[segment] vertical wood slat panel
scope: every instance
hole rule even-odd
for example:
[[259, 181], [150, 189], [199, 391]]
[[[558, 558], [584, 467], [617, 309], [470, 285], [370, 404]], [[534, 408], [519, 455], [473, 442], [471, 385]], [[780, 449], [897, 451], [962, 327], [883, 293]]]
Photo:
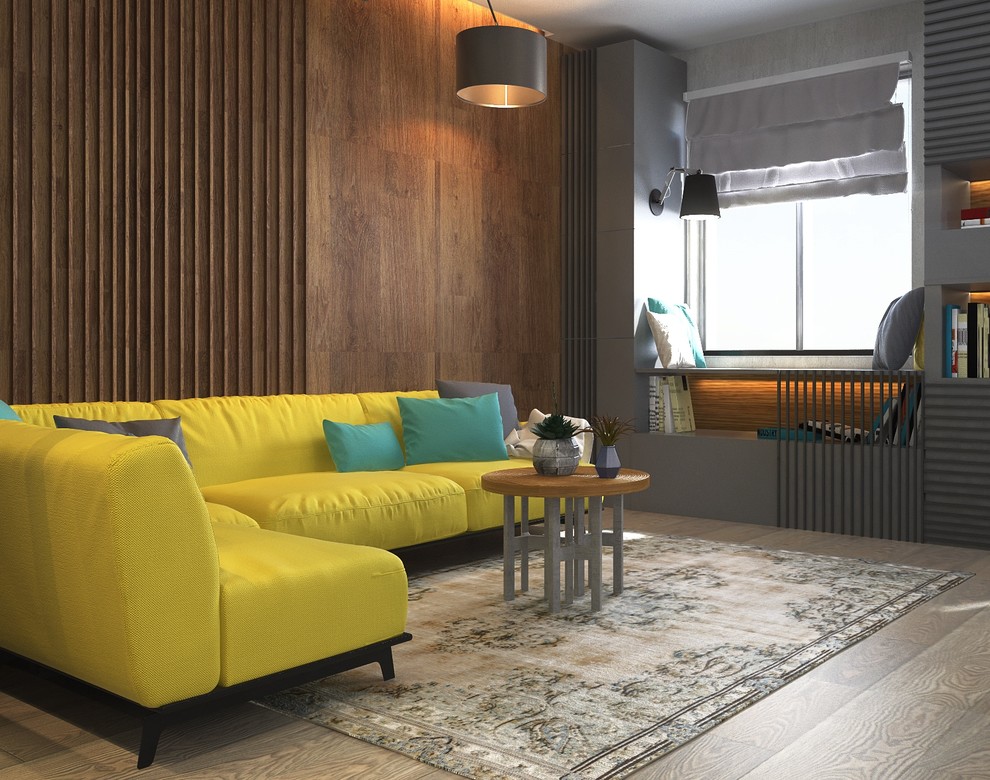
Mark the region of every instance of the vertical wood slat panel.
[[297, 391], [305, 390], [305, 94], [305, 3], [236, 2], [232, 0], [0, 0], [0, 398], [14, 403]]
[[[13, 0], [0, 0], [0, 332], [3, 336], [4, 343], [13, 347], [13, 188], [13, 171], [12, 164], [13, 130], [12, 89], [14, 55], [13, 46]], [[11, 359], [0, 360], [0, 388], [9, 389], [13, 385]]]
[[32, 159], [33, 171], [31, 215], [31, 240], [32, 256], [38, 259], [27, 273], [31, 279], [31, 387], [34, 394], [49, 396], [51, 388], [51, 372], [49, 363], [33, 359], [36, 354], [50, 352], [51, 302], [49, 291], [51, 287], [51, 149], [52, 145], [51, 122], [51, 2], [40, 0], [33, 3], [31, 70], [32, 87], [31, 112], [31, 132], [34, 146]]
[[293, 287], [294, 292], [292, 317], [293, 325], [292, 338], [293, 350], [293, 385], [298, 388], [307, 388], [306, 366], [306, 224], [305, 217], [307, 161], [306, 156], [306, 59], [305, 0], [294, 0], [293, 17], [293, 71], [292, 75], [293, 103], [292, 107], [294, 138], [292, 159], [293, 165], [293, 220], [292, 231]]
[[[68, 179], [67, 184], [67, 289], [76, 292], [66, 295], [67, 319], [65, 339], [68, 359], [65, 398], [79, 398], [86, 396], [86, 382], [82, 361], [72, 357], [86, 353], [87, 345], [85, 310], [85, 296], [79, 293], [87, 289], [84, 274], [85, 198], [84, 194], [85, 136], [84, 125], [85, 79], [81, 86], [69, 91], [67, 98]], [[77, 83], [84, 72], [85, 52], [85, 11], [82, 0], [73, 0], [68, 7], [68, 69]]]
[[11, 223], [12, 285], [11, 382], [25, 393], [30, 393], [31, 359], [31, 264], [23, 260], [31, 255], [31, 196], [32, 190], [31, 163], [33, 149], [30, 124], [32, 19], [30, 0], [15, 0], [12, 16], [12, 107], [11, 112], [12, 134], [12, 200]]
[[66, 4], [56, 2], [52, 7], [51, 22], [51, 101], [52, 113], [51, 136], [51, 219], [49, 224], [51, 245], [51, 315], [50, 319], [51, 379], [51, 394], [55, 400], [65, 399], [68, 380], [68, 288], [68, 200], [61, 194], [66, 192], [68, 184], [68, 139], [66, 123], [57, 120], [68, 113], [68, 9]]

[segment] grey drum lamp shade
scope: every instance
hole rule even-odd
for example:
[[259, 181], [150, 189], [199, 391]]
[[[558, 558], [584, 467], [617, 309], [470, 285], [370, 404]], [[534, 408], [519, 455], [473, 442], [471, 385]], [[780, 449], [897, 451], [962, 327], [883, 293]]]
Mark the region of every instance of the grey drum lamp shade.
[[719, 204], [716, 181], [713, 175], [700, 172], [694, 173], [686, 173], [684, 181], [680, 213], [680, 217], [684, 219], [704, 219], [712, 217], [720, 217]]
[[535, 105], [543, 102], [547, 95], [546, 58], [547, 48], [546, 39], [539, 33], [523, 28], [501, 25], [491, 25], [462, 30], [456, 37], [457, 96], [467, 102], [487, 107], [510, 108]]

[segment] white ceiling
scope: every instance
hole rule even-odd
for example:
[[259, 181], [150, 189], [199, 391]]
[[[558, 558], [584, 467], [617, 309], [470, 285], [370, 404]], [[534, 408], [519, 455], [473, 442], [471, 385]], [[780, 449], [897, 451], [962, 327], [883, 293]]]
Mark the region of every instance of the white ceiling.
[[[906, 0], [491, 0], [494, 10], [537, 27], [552, 35], [553, 39], [570, 46], [583, 49], [635, 38], [668, 52], [685, 51], [703, 46], [853, 13], [900, 4]], [[472, 0], [486, 9], [487, 0]]]

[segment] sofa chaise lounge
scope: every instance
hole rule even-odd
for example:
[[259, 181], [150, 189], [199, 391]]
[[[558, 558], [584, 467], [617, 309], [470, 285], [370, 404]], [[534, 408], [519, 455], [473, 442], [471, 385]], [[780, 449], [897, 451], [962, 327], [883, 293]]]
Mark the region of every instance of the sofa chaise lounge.
[[[481, 489], [480, 476], [491, 469], [531, 465], [520, 460], [423, 463], [395, 470], [341, 473], [336, 469], [321, 428], [324, 419], [354, 424], [388, 422], [402, 438], [397, 397], [436, 398], [434, 391], [417, 392], [233, 397], [157, 401], [22, 405], [13, 407], [23, 422], [0, 421], [0, 482], [4, 495], [0, 529], [0, 653], [27, 660], [108, 692], [138, 706], [145, 717], [137, 765], [151, 764], [162, 727], [191, 713], [239, 698], [249, 698], [366, 663], [379, 663], [386, 680], [393, 676], [392, 646], [406, 640], [407, 579], [400, 559], [388, 551], [501, 525], [502, 501]], [[189, 462], [175, 443], [159, 436], [133, 437], [54, 428], [54, 415], [112, 421], [180, 418]]]

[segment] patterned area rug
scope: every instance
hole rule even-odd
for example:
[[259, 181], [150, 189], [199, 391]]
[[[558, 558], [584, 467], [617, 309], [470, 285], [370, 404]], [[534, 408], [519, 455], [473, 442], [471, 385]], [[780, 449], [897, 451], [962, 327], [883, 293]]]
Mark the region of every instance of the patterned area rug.
[[434, 572], [411, 580], [408, 627], [414, 641], [395, 648], [396, 679], [382, 683], [377, 666], [358, 669], [267, 698], [264, 704], [470, 778], [618, 778], [678, 747], [938, 594], [964, 581], [970, 575], [674, 537], [629, 534], [626, 544], [625, 591], [617, 597], [605, 596], [601, 612], [591, 614], [587, 595], [551, 616], [542, 600], [542, 556], [532, 556], [530, 591], [504, 603], [499, 559]]

